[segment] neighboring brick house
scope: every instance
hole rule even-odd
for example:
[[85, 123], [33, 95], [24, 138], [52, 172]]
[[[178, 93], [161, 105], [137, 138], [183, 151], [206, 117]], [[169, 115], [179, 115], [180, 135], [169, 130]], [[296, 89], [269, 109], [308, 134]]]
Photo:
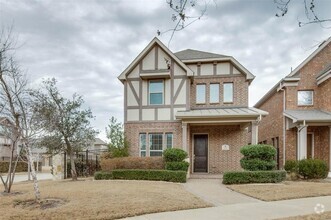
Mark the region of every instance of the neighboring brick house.
[[[7, 127], [10, 122], [7, 118], [1, 117], [0, 118], [0, 161], [8, 161], [11, 155], [11, 142], [9, 138], [5, 134], [6, 127]], [[16, 151], [14, 151], [14, 156], [16, 156]]]
[[260, 123], [259, 142], [272, 144], [279, 149], [278, 161], [281, 168], [285, 161], [291, 159], [316, 158], [322, 159], [330, 165], [331, 155], [331, 84], [331, 37], [324, 42], [307, 58], [294, 70], [273, 87], [254, 107], [270, 112]]
[[253, 143], [257, 141], [257, 125], [262, 116], [267, 116], [267, 112], [248, 107], [248, 88], [254, 77], [250, 72], [237, 61], [233, 57], [193, 50], [186, 50], [173, 53], [155, 37], [148, 45], [123, 72], [118, 78], [124, 85], [124, 125], [126, 137], [130, 144], [130, 155], [135, 156], [161, 156], [164, 149], [174, 147], [181, 148], [188, 152], [191, 165], [190, 172], [215, 173], [215, 174], [230, 170], [240, 170], [240, 148], [248, 143], [248, 135], [247, 128], [252, 127]]

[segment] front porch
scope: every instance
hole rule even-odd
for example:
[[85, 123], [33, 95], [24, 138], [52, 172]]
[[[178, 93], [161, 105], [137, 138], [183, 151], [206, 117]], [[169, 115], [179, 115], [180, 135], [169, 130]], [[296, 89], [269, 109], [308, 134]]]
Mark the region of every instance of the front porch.
[[[242, 156], [240, 152], [240, 148], [248, 143], [257, 144], [258, 124], [261, 119], [261, 117], [267, 114], [266, 112], [252, 108], [228, 108], [226, 109], [210, 109], [183, 111], [176, 114], [176, 118], [182, 120], [182, 148], [188, 152], [190, 165], [190, 172], [193, 176], [206, 177], [206, 174], [213, 175], [219, 175], [227, 171], [241, 170], [240, 164], [240, 160]], [[250, 135], [247, 128], [251, 128], [251, 133]]]
[[284, 112], [286, 119], [286, 125], [287, 133], [289, 137], [287, 142], [290, 149], [286, 149], [290, 152], [294, 150], [295, 155], [289, 155], [296, 158], [290, 158], [299, 160], [312, 158], [324, 160], [328, 164], [329, 168], [329, 177], [331, 177], [331, 114], [323, 111], [315, 110], [288, 110]]

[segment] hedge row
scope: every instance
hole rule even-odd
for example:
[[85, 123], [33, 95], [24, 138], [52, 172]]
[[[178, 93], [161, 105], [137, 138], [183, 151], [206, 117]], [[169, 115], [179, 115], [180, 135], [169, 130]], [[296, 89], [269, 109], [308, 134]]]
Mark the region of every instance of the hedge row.
[[101, 170], [106, 171], [112, 171], [116, 169], [154, 169], [159, 170], [164, 169], [165, 166], [164, 161], [162, 157], [123, 157], [121, 158], [105, 159], [101, 159], [100, 166], [101, 164]]
[[[18, 163], [17, 161], [16, 172], [28, 172], [28, 163], [26, 162], [19, 161]], [[0, 173], [7, 173], [9, 168], [9, 162], [5, 161], [7, 162], [0, 162]], [[43, 163], [39, 162], [39, 171], [43, 170], [42, 169], [42, 164]], [[33, 163], [35, 164], [35, 169], [37, 169], [37, 162]], [[13, 164], [14, 166], [14, 163]]]
[[286, 176], [286, 172], [284, 171], [238, 171], [234, 172], [225, 172], [223, 176], [223, 183], [226, 184], [237, 184], [256, 183], [277, 183], [285, 180]]
[[285, 164], [284, 169], [289, 173], [294, 173], [300, 177], [306, 179], [323, 179], [327, 177], [329, 171], [327, 163], [325, 161], [318, 159], [304, 159], [299, 161], [291, 160], [286, 161]]
[[133, 180], [144, 180], [159, 181], [178, 182], [182, 182], [182, 183], [186, 182], [186, 173], [185, 171], [181, 171], [159, 170], [125, 170], [117, 169], [119, 170], [114, 170], [111, 172], [103, 172], [103, 171], [95, 173], [95, 178], [96, 180], [105, 179], [114, 179]]

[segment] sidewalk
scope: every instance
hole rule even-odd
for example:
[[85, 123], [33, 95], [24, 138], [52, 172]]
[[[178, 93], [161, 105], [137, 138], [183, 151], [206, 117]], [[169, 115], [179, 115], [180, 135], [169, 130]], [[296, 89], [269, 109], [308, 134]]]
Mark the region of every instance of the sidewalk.
[[324, 197], [318, 197], [299, 199], [270, 202], [243, 203], [200, 209], [185, 210], [181, 211], [157, 213], [134, 217], [125, 219], [136, 220], [187, 220], [198, 220], [202, 219], [215, 220], [243, 220], [252, 219], [256, 220], [269, 219], [273, 219], [292, 216], [305, 215], [315, 213], [314, 209], [318, 203], [324, 205], [325, 211], [331, 211], [331, 196], [326, 196]]
[[[28, 174], [26, 173], [17, 173], [15, 174], [14, 183], [20, 182], [27, 181], [28, 181]], [[48, 173], [37, 173], [37, 176], [38, 180], [46, 180], [51, 179], [53, 178], [52, 174]], [[6, 179], [6, 176], [3, 176], [4, 179]], [[31, 179], [32, 181], [32, 176]]]

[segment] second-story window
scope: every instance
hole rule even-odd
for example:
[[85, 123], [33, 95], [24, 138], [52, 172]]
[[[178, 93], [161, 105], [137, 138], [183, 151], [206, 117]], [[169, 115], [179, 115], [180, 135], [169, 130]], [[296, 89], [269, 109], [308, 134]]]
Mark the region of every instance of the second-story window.
[[211, 85], [210, 83], [209, 98], [209, 102], [212, 103], [219, 103], [219, 83], [212, 83]]
[[200, 84], [196, 85], [196, 103], [198, 104], [202, 104], [206, 102], [206, 85], [204, 84]]
[[149, 104], [154, 105], [161, 105], [163, 104], [164, 90], [164, 84], [163, 80], [152, 80], [154, 81], [149, 81]]
[[301, 106], [309, 105], [313, 105], [313, 91], [311, 90], [307, 90], [303, 91], [298, 91], [298, 105]]
[[224, 83], [223, 86], [223, 102], [226, 103], [232, 103], [233, 101], [233, 83]]

